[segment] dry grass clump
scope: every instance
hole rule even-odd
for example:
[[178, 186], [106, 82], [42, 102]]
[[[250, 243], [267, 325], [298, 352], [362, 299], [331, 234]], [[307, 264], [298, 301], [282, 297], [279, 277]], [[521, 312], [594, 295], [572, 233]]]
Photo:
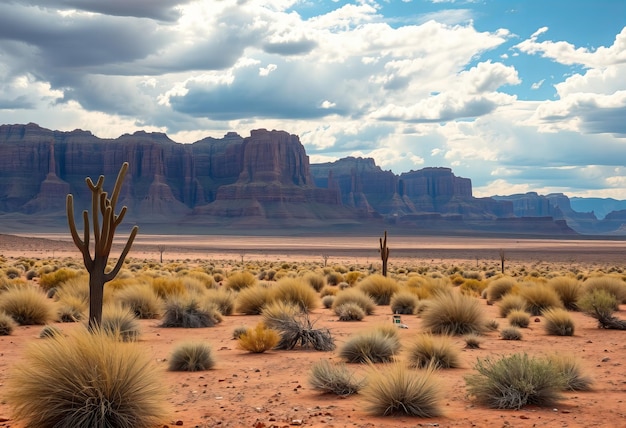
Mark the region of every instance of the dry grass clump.
[[286, 277], [278, 281], [272, 290], [272, 299], [296, 305], [300, 308], [302, 312], [308, 312], [318, 306], [319, 302], [319, 298], [316, 292], [301, 278], [290, 278]]
[[352, 372], [342, 363], [338, 363], [334, 364], [327, 360], [320, 360], [312, 365], [309, 375], [308, 382], [312, 388], [323, 393], [329, 393], [341, 396], [346, 396], [358, 393], [365, 383], [364, 379], [357, 380]]
[[203, 284], [206, 289], [211, 289], [216, 288], [216, 284], [214, 278], [210, 275], [205, 272], [197, 270], [192, 270], [194, 271], [189, 271], [186, 275], [187, 277], [192, 278], [199, 281]]
[[577, 303], [582, 294], [582, 285], [580, 281], [573, 277], [559, 276], [550, 279], [547, 284], [549, 287], [553, 288], [558, 295], [565, 309], [573, 311], [578, 310]]
[[173, 351], [170, 357], [168, 367], [170, 371], [187, 371], [191, 372], [200, 371], [205, 371], [211, 369], [215, 366], [215, 358], [213, 354], [212, 349], [208, 344], [199, 342], [185, 342], [178, 345]]
[[0, 295], [0, 310], [12, 317], [14, 321], [21, 325], [43, 325], [55, 320], [57, 315], [55, 305], [44, 293], [33, 287], [14, 287], [9, 289]]
[[360, 333], [354, 335], [348, 339], [339, 351], [339, 356], [349, 363], [370, 363], [389, 362], [397, 352], [397, 344], [395, 340], [385, 333], [379, 330], [374, 330], [366, 332]]
[[460, 286], [460, 290], [462, 294], [466, 294], [475, 297], [480, 297], [487, 286], [485, 282], [480, 279], [466, 279]]
[[367, 379], [367, 383], [361, 394], [367, 403], [367, 412], [373, 415], [380, 416], [403, 415], [428, 418], [442, 415], [442, 406], [443, 394], [434, 368], [418, 371], [410, 370], [400, 364], [393, 364], [380, 370], [373, 368]]
[[413, 293], [409, 291], [399, 291], [392, 296], [390, 302], [390, 307], [393, 314], [405, 314], [410, 315], [415, 314], [417, 307], [419, 303], [419, 298]]
[[13, 417], [28, 426], [43, 428], [65, 427], [70, 428], [95, 427], [150, 428], [166, 423], [166, 388], [151, 361], [138, 344], [120, 342], [100, 331], [91, 332], [81, 328], [70, 336], [56, 335], [44, 341], [32, 342], [27, 348], [22, 358], [14, 364], [4, 388], [5, 400], [13, 410]]
[[316, 292], [320, 292], [324, 288], [326, 284], [325, 277], [322, 275], [312, 272], [308, 272], [303, 275], [303, 280], [311, 286]]
[[280, 340], [280, 334], [274, 330], [266, 327], [264, 323], [258, 323], [254, 329], [249, 329], [242, 333], [237, 340], [238, 342], [238, 346], [242, 349], [254, 353], [262, 353], [268, 350], [270, 350], [276, 347]]
[[322, 306], [327, 309], [333, 308], [332, 307], [334, 302], [334, 296], [332, 295], [327, 295], [322, 298]]
[[101, 327], [102, 331], [122, 341], [128, 342], [137, 340], [140, 334], [140, 326], [134, 314], [130, 309], [116, 305], [108, 305], [103, 308]]
[[256, 315], [260, 314], [265, 306], [272, 301], [272, 297], [268, 288], [260, 285], [255, 285], [241, 290], [237, 295], [235, 299], [235, 304], [236, 312], [247, 315]]
[[522, 340], [523, 335], [522, 334], [517, 327], [506, 327], [501, 330], [500, 335], [503, 340]]
[[49, 273], [43, 274], [40, 278], [39, 284], [42, 289], [46, 291], [52, 288], [60, 286], [64, 282], [70, 279], [80, 276], [85, 273], [72, 269], [63, 267], [55, 271]]
[[57, 301], [58, 313], [58, 319], [62, 322], [77, 322], [84, 319], [88, 306], [88, 302], [85, 301], [78, 297], [70, 295], [65, 295]]
[[497, 304], [499, 311], [500, 316], [504, 318], [508, 316], [511, 311], [526, 311], [527, 302], [524, 298], [516, 294], [505, 294], [500, 300]]
[[228, 316], [233, 314], [235, 309], [235, 305], [236, 293], [227, 289], [222, 288], [218, 289], [211, 289], [207, 290], [204, 294], [204, 298], [208, 304], [212, 304], [217, 307], [218, 311], [224, 316]]
[[464, 335], [470, 333], [483, 333], [485, 325], [484, 313], [480, 305], [480, 301], [475, 298], [457, 293], [451, 293], [449, 294], [440, 294], [436, 297], [431, 302], [422, 313], [422, 321], [424, 329], [429, 332], [436, 334], [457, 335]]
[[236, 327], [233, 331], [232, 336], [233, 339], [237, 340], [240, 336], [248, 331], [248, 327], [244, 326], [238, 326], [240, 327]]
[[410, 346], [408, 352], [408, 363], [411, 368], [425, 368], [431, 366], [439, 369], [456, 368], [460, 366], [460, 356], [459, 351], [453, 344], [449, 336], [434, 336], [431, 334], [420, 334]]
[[362, 291], [373, 299], [377, 305], [389, 305], [392, 296], [398, 291], [399, 287], [395, 280], [379, 274], [373, 274], [360, 281], [357, 287]]
[[131, 310], [138, 319], [155, 319], [160, 317], [163, 309], [163, 301], [157, 295], [153, 288], [148, 284], [140, 284], [130, 285], [116, 293], [117, 300], [122, 306]]
[[551, 308], [553, 309], [548, 309], [543, 312], [545, 319], [544, 327], [547, 334], [559, 336], [573, 336], [575, 329], [575, 325], [573, 319], [568, 311], [560, 308]]
[[335, 286], [344, 281], [344, 277], [341, 273], [334, 271], [326, 273], [326, 280], [327, 284], [331, 286]]
[[331, 351], [335, 349], [334, 340], [331, 335], [330, 330], [326, 329], [315, 329], [307, 314], [300, 311], [298, 306], [281, 301], [277, 301], [264, 309], [262, 313], [264, 324], [270, 328], [276, 330], [281, 336], [280, 341], [276, 347], [279, 349], [292, 349], [299, 345], [301, 348], [311, 348], [320, 351]]
[[554, 289], [545, 284], [525, 282], [520, 289], [520, 295], [527, 301], [526, 309], [532, 316], [540, 316], [544, 310], [552, 308], [563, 308], [560, 297]]
[[42, 328], [42, 329], [39, 334], [39, 338], [43, 339], [53, 337], [57, 335], [61, 335], [63, 334], [62, 330], [58, 327], [54, 325], [47, 325]]
[[511, 327], [526, 328], [530, 325], [530, 314], [522, 310], [515, 309], [510, 311], [507, 316], [507, 319]]
[[371, 315], [374, 311], [376, 304], [371, 297], [358, 289], [350, 288], [349, 289], [343, 290], [336, 295], [333, 304], [333, 309], [346, 303], [354, 303], [362, 308], [366, 315]]
[[350, 271], [352, 272], [347, 272], [344, 276], [344, 278], [345, 282], [346, 282], [352, 286], [355, 284], [364, 276], [363, 273], [356, 271]]
[[17, 325], [11, 316], [10, 316], [3, 311], [0, 311], [0, 336], [7, 336], [11, 334], [17, 326]]
[[604, 290], [598, 289], [591, 292], [585, 293], [579, 302], [579, 307], [585, 314], [598, 320], [598, 324], [600, 328], [608, 328], [613, 329], [626, 330], [626, 321], [620, 320], [613, 316], [613, 314], [620, 305], [614, 295]]
[[495, 302], [499, 300], [506, 294], [512, 291], [516, 287], [517, 283], [515, 279], [508, 277], [502, 277], [492, 281], [487, 288], [487, 300], [490, 302]]
[[463, 338], [466, 344], [466, 348], [469, 349], [479, 349], [483, 341], [481, 336], [477, 334], [473, 333], [469, 333], [471, 334], [464, 335]]
[[222, 321], [222, 316], [217, 307], [199, 296], [191, 295], [174, 295], [167, 300], [161, 326], [166, 327], [200, 328], [205, 327], [211, 327]]
[[564, 378], [565, 383], [564, 388], [565, 390], [574, 391], [590, 391], [593, 383], [592, 379], [582, 373], [582, 371], [579, 358], [569, 354], [561, 354], [552, 354], [547, 356], [548, 361]]
[[583, 291], [585, 294], [590, 293], [596, 290], [603, 290], [614, 296], [618, 303], [626, 303], [626, 283], [620, 279], [612, 276], [606, 276], [593, 277], [586, 280], [583, 284]]
[[361, 321], [366, 315], [364, 310], [357, 304], [352, 302], [349, 302], [335, 307], [334, 310], [335, 314], [339, 317], [339, 321]]
[[465, 377], [468, 393], [475, 398], [477, 402], [490, 408], [505, 409], [519, 409], [527, 405], [548, 406], [553, 406], [562, 398], [561, 393], [565, 385], [564, 379], [560, 372], [547, 359], [531, 357], [525, 354], [513, 354], [496, 360], [489, 358], [478, 360], [474, 368], [478, 373], [472, 374]]
[[162, 277], [158, 277], [152, 279], [151, 285], [158, 296], [162, 299], [166, 300], [172, 296], [182, 295], [187, 293], [187, 290], [181, 278]]

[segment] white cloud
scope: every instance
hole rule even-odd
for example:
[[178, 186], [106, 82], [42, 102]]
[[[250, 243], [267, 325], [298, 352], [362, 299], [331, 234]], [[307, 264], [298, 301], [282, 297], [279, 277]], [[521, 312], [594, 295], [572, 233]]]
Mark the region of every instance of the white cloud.
[[536, 90], [541, 88], [545, 81], [545, 79], [541, 79], [540, 81], [536, 82], [531, 85], [531, 89]]
[[268, 64], [268, 66], [266, 67], [260, 67], [259, 70], [259, 75], [262, 76], [267, 76], [278, 68], [276, 64]]

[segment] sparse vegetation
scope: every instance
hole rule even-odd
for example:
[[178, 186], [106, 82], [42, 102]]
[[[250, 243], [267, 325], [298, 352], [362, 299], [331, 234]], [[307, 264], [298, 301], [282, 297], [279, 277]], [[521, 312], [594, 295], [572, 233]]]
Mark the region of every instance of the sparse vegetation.
[[530, 325], [530, 314], [522, 310], [511, 310], [507, 316], [507, 319], [511, 327], [526, 328]]
[[568, 311], [560, 308], [554, 308], [543, 311], [543, 315], [545, 319], [544, 327], [547, 334], [558, 336], [573, 336], [575, 329], [575, 325], [573, 319]]
[[477, 298], [467, 296], [459, 293], [438, 294], [422, 313], [423, 326], [428, 331], [435, 334], [458, 335], [464, 335], [470, 333], [483, 333], [485, 325], [484, 313]]
[[43, 292], [33, 287], [11, 287], [0, 295], [0, 311], [5, 313], [11, 317], [14, 321], [20, 325], [44, 325], [55, 320], [57, 315], [55, 305], [46, 296]]
[[161, 325], [164, 327], [174, 327], [193, 328], [212, 327], [222, 321], [222, 316], [217, 307], [212, 303], [203, 301], [201, 297], [190, 295], [174, 295], [166, 302], [164, 314]]
[[249, 329], [239, 336], [238, 340], [238, 346], [242, 349], [254, 353], [263, 353], [276, 347], [280, 340], [280, 334], [274, 330], [266, 327], [263, 323], [258, 323], [254, 329]]
[[12, 334], [17, 325], [13, 319], [13, 318], [8, 315], [4, 311], [0, 310], [0, 336], [7, 336]]
[[379, 274], [374, 274], [362, 279], [356, 287], [372, 298], [377, 305], [389, 305], [392, 296], [398, 291], [399, 287], [395, 280]]
[[454, 346], [449, 336], [436, 336], [429, 334], [420, 334], [409, 347], [408, 362], [410, 367], [415, 368], [426, 368], [430, 366], [440, 369], [457, 368], [460, 364], [460, 357], [458, 349]]
[[213, 368], [216, 362], [211, 348], [208, 344], [200, 342], [190, 342], [192, 341], [179, 344], [172, 353], [169, 360], [169, 371], [188, 371], [192, 372], [199, 371], [205, 371]]
[[415, 313], [417, 306], [419, 302], [419, 298], [415, 294], [408, 291], [399, 291], [392, 296], [390, 300], [390, 306], [392, 314], [406, 314], [411, 315]]
[[334, 364], [327, 360], [320, 360], [312, 365], [309, 375], [308, 381], [312, 388], [323, 393], [331, 393], [341, 396], [345, 396], [358, 393], [364, 384], [364, 379], [357, 379], [353, 373], [349, 370], [345, 364], [341, 363]]
[[555, 290], [546, 284], [527, 282], [520, 287], [520, 294], [526, 301], [526, 309], [532, 316], [540, 316], [544, 310], [552, 308], [559, 308], [563, 307], [560, 297]]
[[383, 332], [378, 330], [355, 334], [346, 341], [339, 351], [340, 357], [349, 363], [371, 363], [388, 362], [392, 360], [397, 351], [397, 344], [395, 340]]
[[339, 321], [361, 321], [366, 316], [364, 311], [357, 303], [349, 302], [335, 307], [334, 310], [335, 314], [339, 317]]
[[517, 327], [506, 327], [501, 330], [500, 335], [503, 340], [522, 340], [523, 335], [522, 334]]
[[318, 306], [319, 302], [319, 298], [316, 292], [301, 278], [283, 278], [278, 281], [272, 290], [272, 294], [273, 300], [280, 301], [296, 305], [304, 312], [308, 312]]
[[374, 312], [376, 305], [372, 298], [358, 289], [351, 288], [342, 291], [337, 294], [333, 303], [333, 309], [346, 303], [353, 303], [361, 307], [366, 315], [370, 315]]

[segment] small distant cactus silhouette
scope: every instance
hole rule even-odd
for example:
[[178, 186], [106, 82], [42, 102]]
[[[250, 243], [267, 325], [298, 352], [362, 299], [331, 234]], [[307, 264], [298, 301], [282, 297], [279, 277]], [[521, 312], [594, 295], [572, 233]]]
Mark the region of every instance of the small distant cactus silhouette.
[[384, 231], [384, 239], [382, 238], [379, 239], [380, 243], [380, 247], [379, 251], [381, 256], [382, 264], [382, 274], [383, 276], [387, 276], [387, 267], [390, 249], [387, 246], [387, 231]]
[[128, 169], [128, 163], [124, 162], [120, 170], [110, 199], [103, 190], [104, 176], [100, 176], [95, 185], [90, 177], [86, 177], [86, 182], [92, 193], [92, 224], [95, 244], [93, 258], [90, 252], [90, 227], [89, 214], [87, 210], [83, 211], [84, 239], [79, 238], [74, 217], [73, 194], [68, 194], [66, 200], [66, 208], [69, 228], [74, 242], [82, 254], [85, 267], [89, 273], [89, 328], [94, 329], [101, 325], [102, 317], [103, 295], [104, 284], [114, 279], [119, 272], [137, 234], [139, 226], [134, 226], [117, 262], [113, 269], [106, 271], [115, 231], [124, 218], [127, 210], [126, 206], [122, 207], [119, 214], [115, 214], [115, 210], [124, 178]]

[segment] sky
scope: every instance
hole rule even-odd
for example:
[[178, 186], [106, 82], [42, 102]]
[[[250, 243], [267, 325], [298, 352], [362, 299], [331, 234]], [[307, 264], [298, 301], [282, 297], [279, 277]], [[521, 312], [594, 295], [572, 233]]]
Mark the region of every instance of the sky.
[[400, 173], [428, 167], [451, 167], [455, 175], [472, 179], [474, 196], [507, 195], [532, 191], [542, 194], [561, 192], [569, 196], [626, 198], [626, 0], [267, 0], [106, 0], [0, 0], [0, 124], [37, 123], [43, 127], [67, 131], [82, 129], [106, 139], [141, 130], [164, 132], [175, 141], [188, 144], [209, 136], [219, 138], [231, 130], [247, 137], [254, 128], [280, 129], [299, 136], [313, 164], [349, 156], [372, 157], [382, 169]]

